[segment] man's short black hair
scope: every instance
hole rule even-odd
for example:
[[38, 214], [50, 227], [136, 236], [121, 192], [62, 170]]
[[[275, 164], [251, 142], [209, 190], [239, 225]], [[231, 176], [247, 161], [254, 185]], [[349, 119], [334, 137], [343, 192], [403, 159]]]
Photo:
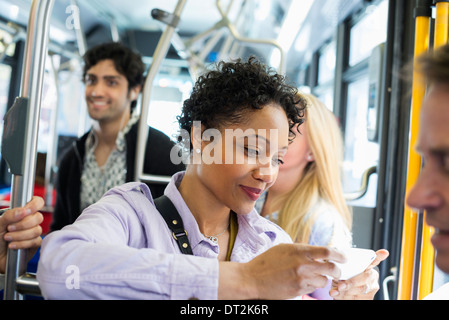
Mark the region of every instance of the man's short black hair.
[[128, 91], [138, 86], [142, 86], [144, 81], [144, 76], [145, 66], [140, 55], [122, 44], [117, 42], [107, 43], [101, 44], [90, 49], [84, 54], [84, 62], [83, 81], [85, 78], [88, 70], [100, 62], [109, 59], [113, 61], [116, 69], [119, 73], [125, 76], [129, 85]]

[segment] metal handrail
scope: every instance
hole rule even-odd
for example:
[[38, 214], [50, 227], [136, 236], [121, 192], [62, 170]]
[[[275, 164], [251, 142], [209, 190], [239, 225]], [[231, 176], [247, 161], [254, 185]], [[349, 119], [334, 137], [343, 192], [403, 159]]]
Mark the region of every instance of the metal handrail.
[[353, 201], [362, 198], [366, 193], [367, 192], [369, 179], [372, 174], [377, 173], [377, 166], [373, 166], [364, 171], [362, 178], [361, 185], [360, 189], [354, 192], [346, 193], [345, 192], [344, 196], [347, 201]]
[[[173, 20], [173, 23], [169, 23], [162, 34], [153, 56], [153, 61], [150, 68], [144, 85], [144, 89], [142, 95], [142, 103], [141, 112], [138, 130], [137, 145], [135, 164], [135, 181], [145, 181], [159, 183], [165, 183], [169, 177], [163, 177], [156, 175], [151, 175], [149, 174], [145, 175], [145, 180], [143, 180], [143, 164], [144, 160], [146, 143], [148, 136], [148, 127], [147, 122], [149, 110], [150, 99], [153, 83], [161, 65], [161, 64], [167, 53], [171, 43], [171, 39], [175, 31], [176, 25]], [[186, 0], [179, 0], [173, 14], [174, 20], [178, 21], [185, 6]]]
[[[78, 14], [74, 14], [74, 19], [75, 19], [74, 23], [75, 25], [74, 29], [76, 37], [78, 49], [80, 56], [84, 56], [84, 55], [87, 50], [87, 42], [84, 31], [83, 30], [79, 13]], [[72, 5], [77, 8], [79, 7], [77, 1], [78, 0], [71, 0]]]
[[[156, 75], [172, 41], [176, 43], [177, 49], [192, 59], [185, 49], [200, 39], [221, 28], [226, 27], [237, 41], [243, 42], [272, 45], [280, 50], [280, 64], [278, 72], [282, 74], [285, 70], [285, 53], [281, 46], [274, 40], [254, 39], [242, 37], [237, 31], [235, 27], [228, 19], [228, 15], [232, 2], [229, 5], [226, 11], [222, 9], [220, 0], [216, 0], [216, 5], [222, 19], [209, 29], [183, 43], [175, 31], [185, 4], [186, 0], [179, 0], [173, 14], [163, 18], [163, 22], [167, 24], [166, 28], [162, 34], [153, 56], [153, 61], [147, 76], [142, 94], [143, 97], [138, 131], [137, 146], [135, 164], [135, 180], [140, 181], [164, 184], [170, 182], [170, 177], [148, 174], [143, 173], [143, 166], [146, 143], [148, 136], [148, 127], [147, 122], [151, 91], [154, 79]], [[191, 69], [196, 73], [192, 65]], [[212, 42], [217, 39], [211, 39]], [[202, 51], [202, 55], [206, 54]]]
[[[40, 290], [38, 281], [35, 274], [33, 273], [26, 273], [26, 274], [19, 276], [16, 280], [16, 288], [17, 292], [23, 295], [43, 296], [42, 295], [41, 290]], [[4, 274], [0, 274], [0, 290], [4, 289], [5, 276]]]
[[[55, 0], [33, 0], [30, 11], [25, 51], [23, 72], [21, 82], [22, 86], [21, 91], [21, 97], [28, 100], [26, 126], [24, 130], [23, 153], [21, 161], [21, 170], [12, 172], [11, 201], [11, 208], [22, 207], [32, 198], [36, 166], [38, 130], [45, 62], [46, 56], [48, 49], [49, 27], [51, 14]], [[7, 261], [4, 285], [4, 300], [16, 300], [24, 298], [17, 290], [17, 279], [26, 273], [26, 250], [18, 250], [8, 249], [7, 257]]]
[[269, 39], [253, 39], [241, 36], [237, 31], [233, 24], [229, 20], [226, 13], [223, 10], [220, 4], [221, 0], [216, 0], [216, 5], [219, 11], [221, 16], [224, 24], [231, 33], [234, 38], [240, 42], [244, 42], [258, 44], [265, 44], [273, 46], [277, 48], [280, 52], [280, 62], [278, 70], [279, 75], [285, 73], [285, 53], [283, 49], [277, 41]]
[[0, 54], [0, 63], [2, 63], [5, 58], [10, 47], [11, 46], [21, 39], [23, 30], [17, 26], [13, 24], [8, 24], [3, 28], [6, 29], [13, 36], [12, 40], [8, 43], [7, 43], [5, 48], [3, 52], [1, 53]]
[[25, 295], [42, 296], [41, 291], [39, 287], [39, 283], [37, 279], [35, 274], [30, 273], [26, 273], [18, 278], [16, 282], [16, 289], [20, 294]]
[[[187, 40], [184, 44], [187, 48], [191, 46], [196, 42], [206, 37], [213, 32], [223, 28], [226, 28], [230, 33], [231, 37], [240, 42], [243, 42], [255, 44], [264, 44], [276, 47], [280, 52], [280, 61], [278, 69], [278, 73], [282, 74], [285, 73], [286, 67], [286, 62], [284, 49], [281, 46], [277, 41], [270, 39], [254, 39], [241, 36], [237, 30], [234, 24], [229, 20], [228, 15], [231, 6], [233, 1], [230, 2], [226, 11], [222, 7], [221, 0], [216, 0], [216, 7], [220, 14], [221, 18], [217, 23], [207, 30]], [[219, 40], [213, 37], [212, 37], [201, 53], [198, 60], [205, 57], [208, 52], [213, 47], [211, 46]], [[242, 11], [240, 9], [240, 14]]]
[[388, 288], [388, 284], [391, 282], [393, 282], [397, 281], [397, 268], [395, 267], [391, 269], [391, 273], [392, 273], [390, 276], [386, 277], [382, 283], [382, 287], [384, 298], [384, 300], [390, 300], [390, 296]]

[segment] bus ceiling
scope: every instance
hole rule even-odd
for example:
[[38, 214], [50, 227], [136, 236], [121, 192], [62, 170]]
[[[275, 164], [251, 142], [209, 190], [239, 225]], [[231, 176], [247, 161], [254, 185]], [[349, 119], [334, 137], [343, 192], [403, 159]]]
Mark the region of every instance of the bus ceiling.
[[[287, 75], [296, 73], [303, 63], [307, 63], [312, 58], [306, 55], [315, 50], [331, 37], [337, 25], [349, 15], [363, 6], [364, 0], [303, 0], [299, 1], [285, 0], [256, 1], [252, 0], [219, 0], [213, 1], [187, 0], [176, 31], [182, 40], [186, 41], [210, 29], [223, 20], [220, 7], [243, 39], [265, 39], [277, 42], [286, 54], [284, 65], [291, 66], [286, 71]], [[101, 42], [112, 41], [121, 41], [135, 48], [145, 57], [152, 57], [165, 25], [151, 17], [151, 11], [156, 8], [171, 13], [176, 6], [177, 0], [158, 1], [154, 0], [133, 0], [131, 7], [127, 1], [115, 0], [58, 0], [54, 5], [51, 21], [50, 38], [51, 43], [61, 46], [64, 52], [77, 52], [81, 54], [85, 51], [83, 44], [88, 48]], [[275, 67], [279, 65], [279, 49], [262, 44], [237, 41], [229, 43], [229, 30], [215, 28], [214, 33], [221, 33], [211, 49], [211, 54], [205, 58], [209, 61], [236, 56], [246, 57], [254, 53]], [[27, 24], [32, 0], [18, 0], [14, 1], [0, 0], [0, 23], [12, 22], [24, 30]], [[204, 37], [195, 43], [189, 43], [191, 50], [201, 51], [210, 37]], [[172, 45], [167, 54], [168, 59], [183, 60], [178, 48]], [[320, 28], [312, 28], [312, 22], [320, 20]], [[221, 51], [225, 46], [229, 46], [225, 57]], [[80, 38], [80, 29], [84, 38]]]

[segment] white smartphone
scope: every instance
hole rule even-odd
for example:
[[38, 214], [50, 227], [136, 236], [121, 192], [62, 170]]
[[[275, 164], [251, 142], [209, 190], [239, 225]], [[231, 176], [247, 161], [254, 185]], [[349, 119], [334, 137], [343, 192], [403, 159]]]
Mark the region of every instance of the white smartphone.
[[341, 272], [340, 280], [346, 280], [352, 278], [357, 275], [361, 273], [373, 262], [376, 257], [376, 253], [372, 250], [368, 249], [354, 248], [350, 248], [341, 251], [346, 255], [346, 263], [342, 264], [333, 262], [340, 268]]

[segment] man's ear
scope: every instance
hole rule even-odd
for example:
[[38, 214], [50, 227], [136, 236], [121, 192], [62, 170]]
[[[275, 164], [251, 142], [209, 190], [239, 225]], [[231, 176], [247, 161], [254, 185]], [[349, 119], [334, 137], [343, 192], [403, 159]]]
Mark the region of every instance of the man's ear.
[[130, 92], [129, 96], [131, 101], [137, 100], [138, 94], [139, 94], [141, 90], [141, 86], [139, 85], [135, 87], [130, 90]]

